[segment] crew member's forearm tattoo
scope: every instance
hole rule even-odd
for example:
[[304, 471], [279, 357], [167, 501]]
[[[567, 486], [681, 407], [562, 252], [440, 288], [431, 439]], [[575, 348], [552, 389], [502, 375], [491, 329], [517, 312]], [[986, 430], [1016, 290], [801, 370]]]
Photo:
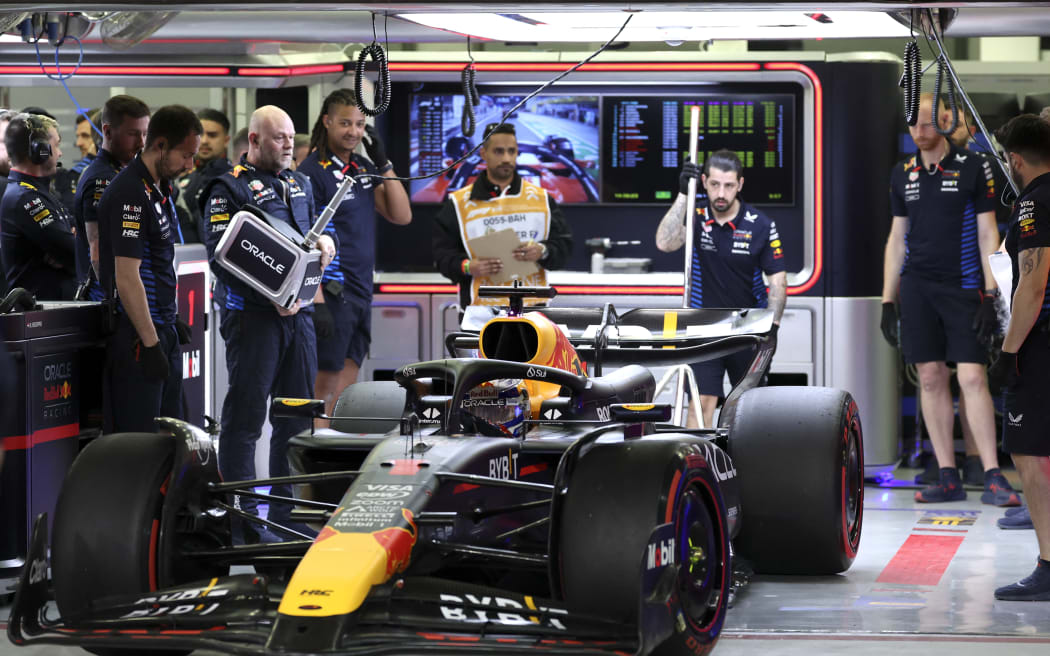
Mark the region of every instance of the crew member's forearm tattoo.
[[1043, 248], [1034, 248], [1023, 251], [1021, 255], [1022, 259], [1020, 266], [1022, 275], [1030, 275], [1035, 269], [1038, 264], [1040, 264], [1043, 257]]
[[679, 194], [676, 199], [659, 224], [656, 237], [657, 246], [662, 250], [668, 252], [676, 250], [684, 245], [686, 231], [684, 220], [686, 201], [685, 195]]

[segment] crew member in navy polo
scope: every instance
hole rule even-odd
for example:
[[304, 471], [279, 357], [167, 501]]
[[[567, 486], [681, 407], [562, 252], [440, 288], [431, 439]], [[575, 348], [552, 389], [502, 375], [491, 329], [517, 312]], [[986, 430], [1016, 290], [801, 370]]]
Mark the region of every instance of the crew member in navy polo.
[[144, 149], [110, 183], [103, 193], [98, 208], [100, 243], [100, 280], [104, 290], [116, 290], [117, 325], [107, 344], [106, 364], [107, 432], [153, 432], [155, 416], [182, 417], [181, 390], [182, 372], [179, 341], [188, 342], [188, 331], [177, 328], [176, 272], [174, 266], [177, 220], [171, 196], [173, 179], [191, 166], [203, 130], [193, 111], [177, 104], [160, 108], [150, 120]]
[[[329, 415], [343, 389], [356, 381], [360, 365], [368, 353], [371, 337], [371, 310], [375, 253], [376, 213], [395, 225], [407, 225], [412, 218], [408, 196], [401, 182], [393, 179], [396, 175], [375, 129], [366, 125], [365, 115], [357, 107], [354, 92], [338, 88], [326, 98], [311, 136], [311, 153], [298, 165], [297, 172], [307, 175], [312, 183], [316, 208], [319, 213], [330, 201], [345, 176], [360, 176], [341, 201], [329, 227], [338, 237], [340, 249], [323, 276], [324, 303], [316, 305], [314, 317], [318, 340], [318, 373], [315, 386], [316, 398], [324, 398]], [[364, 144], [368, 159], [354, 152], [359, 144]]]
[[[966, 494], [956, 465], [953, 444], [954, 412], [947, 361], [955, 362], [958, 384], [984, 472], [983, 503], [1005, 506], [1019, 505], [1020, 500], [998, 468], [993, 406], [986, 376], [987, 342], [999, 330], [994, 301], [997, 291], [988, 258], [1000, 245], [994, 210], [998, 197], [989, 162], [953, 145], [933, 127], [933, 94], [923, 94], [916, 125], [909, 128], [919, 152], [892, 168], [890, 188], [892, 225], [885, 249], [882, 331], [890, 345], [898, 345], [896, 300], [900, 308], [900, 343], [906, 363], [916, 365], [921, 386], [920, 405], [939, 468], [938, 480], [916, 493], [916, 501], [929, 503], [966, 499]], [[937, 115], [939, 124], [947, 128], [948, 114], [939, 103]]]
[[1015, 203], [1006, 239], [1006, 249], [1012, 264], [1011, 314], [1000, 354], [988, 372], [993, 384], [1004, 389], [1003, 428], [1003, 449], [1011, 455], [1021, 478], [1038, 547], [1037, 565], [1032, 574], [1015, 583], [995, 589], [995, 599], [1014, 601], [1050, 601], [1050, 431], [1050, 407], [1046, 396], [1050, 383], [1050, 226], [1050, 124], [1034, 115], [1027, 114], [1013, 118], [997, 131], [996, 135], [1008, 158], [1011, 176], [1022, 190]]
[[33, 293], [38, 300], [71, 300], [76, 290], [74, 221], [72, 215], [49, 190], [61, 153], [57, 122], [47, 117], [22, 113], [14, 116], [7, 127], [5, 143], [11, 162], [11, 170], [0, 208], [0, 249], [3, 253], [4, 271], [9, 288], [22, 287]]
[[[735, 153], [724, 149], [712, 153], [706, 160], [697, 193], [692, 262], [690, 307], [699, 308], [771, 308], [774, 313], [774, 331], [778, 328], [786, 301], [786, 274], [783, 247], [774, 221], [740, 199], [744, 181], [742, 164]], [[731, 385], [735, 386], [747, 371], [754, 355], [750, 349], [721, 358], [692, 365], [696, 375], [705, 426], [713, 425], [715, 406], [724, 395], [723, 376], [728, 372]], [[698, 167], [687, 161], [680, 176], [680, 194], [657, 228], [656, 245], [661, 251], [672, 252], [682, 247], [685, 240], [684, 218], [689, 180], [698, 176]], [[690, 427], [695, 423], [692, 411], [689, 415]], [[768, 295], [763, 274], [769, 278]]]
[[[311, 398], [317, 369], [317, 356], [312, 304], [288, 310], [270, 301], [229, 272], [215, 258], [215, 250], [232, 217], [249, 203], [306, 235], [316, 214], [310, 180], [290, 170], [295, 132], [291, 119], [282, 109], [267, 105], [253, 112], [249, 128], [249, 150], [243, 159], [230, 171], [214, 179], [207, 188], [203, 219], [204, 235], [212, 270], [221, 283], [221, 333], [225, 341], [229, 388], [223, 404], [219, 442], [220, 470], [226, 481], [255, 479], [255, 448], [268, 413], [269, 397]], [[288, 476], [287, 445], [292, 436], [311, 427], [309, 419], [272, 417], [269, 456], [269, 476]], [[239, 542], [274, 541], [282, 538], [247, 521], [235, 520], [235, 539]], [[291, 506], [271, 502], [267, 518], [288, 527]], [[322, 252], [322, 266], [327, 266], [337, 249], [331, 236], [323, 234], [317, 245]], [[239, 498], [235, 501], [243, 511], [257, 515], [257, 501]], [[291, 496], [290, 486], [273, 486], [273, 495]], [[303, 526], [294, 525], [301, 532], [310, 530]]]
[[142, 100], [126, 95], [117, 95], [109, 99], [100, 111], [103, 135], [100, 149], [80, 176], [73, 205], [77, 227], [77, 278], [79, 284], [88, 286], [81, 296], [93, 301], [100, 301], [106, 296], [98, 282], [99, 269], [98, 205], [103, 193], [113, 178], [143, 148], [149, 121], [149, 108]]

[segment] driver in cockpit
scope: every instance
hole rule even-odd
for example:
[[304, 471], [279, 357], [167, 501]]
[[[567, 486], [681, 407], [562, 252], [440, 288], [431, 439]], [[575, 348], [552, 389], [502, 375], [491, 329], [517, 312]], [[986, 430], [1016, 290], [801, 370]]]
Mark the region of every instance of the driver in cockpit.
[[[446, 277], [459, 284], [461, 308], [471, 304], [507, 305], [508, 298], [479, 298], [477, 293], [479, 286], [512, 283], [497, 282], [504, 265], [501, 258], [481, 257], [473, 251], [471, 240], [489, 233], [509, 228], [517, 233], [520, 244], [511, 254], [516, 260], [537, 262], [539, 270], [521, 282], [527, 286], [547, 286], [546, 270], [564, 267], [573, 247], [571, 231], [556, 202], [542, 187], [522, 179], [517, 170], [518, 147], [514, 125], [505, 124], [489, 124], [484, 130], [485, 142], [479, 152], [486, 167], [474, 182], [450, 194], [435, 218], [433, 233], [433, 253], [436, 267]], [[543, 299], [529, 299], [539, 303]]]

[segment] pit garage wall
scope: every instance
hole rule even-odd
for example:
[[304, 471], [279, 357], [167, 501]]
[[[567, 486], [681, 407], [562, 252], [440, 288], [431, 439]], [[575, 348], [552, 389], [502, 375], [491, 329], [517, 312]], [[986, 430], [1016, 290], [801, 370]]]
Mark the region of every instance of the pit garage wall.
[[[803, 134], [798, 143], [806, 150], [803, 218], [808, 251], [803, 271], [788, 278], [791, 289], [771, 373], [791, 375], [790, 381], [841, 388], [850, 392], [857, 400], [864, 429], [866, 470], [870, 476], [893, 468], [898, 460], [900, 410], [896, 353], [885, 344], [879, 331], [883, 247], [889, 229], [888, 174], [897, 157], [897, 136], [900, 131], [899, 64], [893, 57], [876, 54], [797, 62], [796, 77], [805, 83]], [[657, 252], [648, 234], [638, 236], [639, 212], [655, 215], [652, 228], [664, 209], [655, 207], [577, 206], [572, 208], [575, 249], [566, 271], [551, 273], [552, 285], [568, 285], [588, 293], [560, 295], [557, 304], [599, 305], [610, 300], [620, 309], [632, 307], [677, 307], [680, 301], [681, 253], [665, 254]], [[454, 297], [442, 276], [422, 273], [382, 273], [377, 276], [371, 359], [364, 364], [364, 377], [389, 370], [411, 359], [443, 356], [442, 336], [455, 325]], [[590, 264], [584, 241], [596, 236], [618, 239], [643, 239], [643, 245], [624, 255], [652, 258], [655, 272], [644, 276], [582, 273]], [[433, 205], [414, 207], [414, 224], [403, 228], [380, 224], [378, 247], [381, 267], [384, 249], [408, 252], [421, 269], [428, 254]], [[604, 85], [623, 85], [626, 89], [640, 80], [658, 78], [661, 73], [619, 73], [592, 78]], [[600, 290], [611, 285], [624, 293], [610, 294]], [[761, 81], [762, 71], [749, 79]]]

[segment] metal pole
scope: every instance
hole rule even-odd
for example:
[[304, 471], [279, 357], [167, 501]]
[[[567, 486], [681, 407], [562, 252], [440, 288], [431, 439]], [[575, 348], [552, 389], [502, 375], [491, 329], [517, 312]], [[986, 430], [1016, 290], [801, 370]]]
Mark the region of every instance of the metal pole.
[[[693, 237], [695, 210], [695, 202], [697, 179], [689, 179], [685, 216], [684, 271], [682, 308], [690, 308], [693, 253]], [[687, 373], [691, 374], [687, 366], [679, 366], [678, 370], [673, 417], [674, 423], [685, 426], [687, 421], [685, 414], [685, 400], [687, 385]], [[693, 104], [690, 108], [690, 128], [689, 155], [690, 161], [697, 163], [697, 154], [699, 119], [699, 105]], [[699, 403], [699, 398], [695, 397], [692, 403]]]

